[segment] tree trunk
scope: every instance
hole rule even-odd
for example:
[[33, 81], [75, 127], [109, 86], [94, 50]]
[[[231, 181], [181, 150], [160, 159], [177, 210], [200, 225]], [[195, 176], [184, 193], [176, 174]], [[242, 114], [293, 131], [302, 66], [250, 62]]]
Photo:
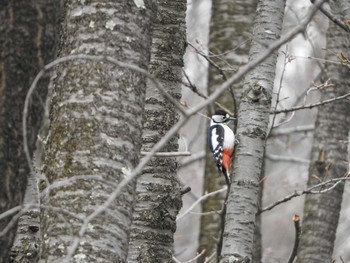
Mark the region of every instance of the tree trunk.
[[[1, 173], [0, 180], [0, 214], [22, 203], [30, 170], [23, 150], [22, 127], [22, 113], [26, 94], [35, 76], [42, 66], [53, 58], [57, 39], [56, 26], [60, 12], [59, 1], [35, 1], [24, 0], [20, 1], [1, 1], [0, 20], [0, 120], [0, 169]], [[33, 153], [38, 132], [42, 119], [43, 109], [42, 102], [46, 99], [48, 78], [46, 76], [41, 82], [31, 101], [28, 120], [28, 145], [31, 156]], [[9, 262], [9, 253], [17, 228], [13, 227], [0, 238], [0, 262]], [[0, 221], [0, 232], [5, 228], [11, 218], [6, 218]]]
[[[236, 1], [218, 0], [212, 2], [212, 13], [209, 36], [209, 45], [210, 55], [210, 60], [223, 70], [223, 75], [213, 64], [209, 64], [208, 94], [211, 94], [219, 86], [223, 83], [226, 77], [232, 76], [237, 69], [248, 61], [248, 57], [250, 45], [251, 32], [256, 6], [256, 0], [246, 1]], [[221, 231], [221, 216], [217, 213], [211, 213], [201, 217], [201, 226], [198, 251], [200, 254], [205, 248], [205, 252], [198, 262], [204, 262], [206, 257], [210, 256], [216, 251]], [[212, 192], [221, 188], [225, 185], [224, 177], [219, 175], [217, 168], [213, 160], [211, 152], [207, 150], [204, 187], [204, 192]], [[236, 114], [236, 101], [242, 89], [242, 82], [233, 86], [232, 90], [235, 95], [235, 100], [232, 96], [230, 90], [226, 91], [224, 96], [220, 96], [219, 102], [232, 112]], [[203, 202], [202, 209], [203, 213], [221, 210], [226, 193], [210, 197]], [[211, 257], [215, 261], [217, 257]]]
[[[333, 104], [329, 104], [319, 107], [315, 126], [315, 130], [311, 155], [311, 161], [309, 169], [309, 176], [307, 186], [310, 187], [322, 181], [343, 176], [347, 173], [347, 143], [350, 123], [348, 114], [350, 109], [348, 101], [340, 101]], [[342, 183], [327, 193], [311, 195], [306, 196], [304, 208], [304, 216], [302, 226], [302, 231], [297, 262], [332, 262], [332, 256], [337, 226], [341, 207], [344, 184]], [[348, 65], [332, 63], [339, 60], [341, 52], [346, 52], [350, 50], [349, 35], [337, 26], [331, 23], [328, 33], [327, 40], [327, 55], [326, 59], [333, 62], [326, 64], [324, 81], [329, 78], [334, 86], [324, 88], [322, 91], [322, 100], [328, 99], [343, 95], [349, 92], [350, 81], [349, 78], [350, 71]], [[331, 1], [332, 12], [337, 16], [341, 17], [341, 12], [339, 2], [335, 4]], [[349, 1], [342, 0], [344, 3]]]
[[[259, 199], [259, 193], [261, 186], [259, 181], [263, 164], [263, 160], [267, 134], [272, 91], [277, 57], [277, 52], [274, 52], [271, 56], [246, 75], [243, 91], [238, 113], [238, 125], [237, 132], [239, 143], [236, 149], [236, 154], [234, 164], [234, 176], [228, 199], [226, 219], [223, 241], [222, 251], [220, 262], [233, 262], [235, 259], [238, 262], [252, 262], [253, 240], [254, 232]], [[250, 52], [250, 59], [257, 57], [265, 48], [265, 46], [279, 38], [281, 30], [285, 3], [284, 1], [262, 0], [258, 4], [256, 17], [253, 30], [253, 40]]]
[[[128, 262], [173, 262], [173, 235], [176, 229], [176, 217], [182, 205], [179, 180], [176, 173], [177, 162], [175, 157], [161, 157], [152, 159], [150, 163], [146, 166], [137, 181], [134, 220], [131, 227], [129, 247]], [[176, 99], [181, 99], [181, 84], [183, 59], [186, 37], [185, 15], [186, 7], [186, 1], [182, 0], [169, 1], [163, 0], [158, 0], [154, 16], [150, 69], [150, 73], [159, 79], [168, 93]], [[148, 152], [175, 123], [179, 117], [173, 105], [165, 99], [149, 80], [147, 84], [145, 112], [145, 121], [142, 140], [143, 140], [142, 150]], [[179, 148], [176, 136], [164, 146], [163, 150], [169, 152], [176, 152]]]
[[[61, 262], [66, 255], [72, 256], [71, 262], [126, 262], [129, 232], [132, 216], [135, 183], [129, 184], [117, 200], [113, 200], [104, 212], [88, 222], [85, 229], [81, 229], [84, 220], [104, 203], [118, 184], [138, 163], [141, 144], [142, 116], [145, 94], [145, 77], [137, 72], [110, 64], [104, 61], [73, 61], [57, 68], [52, 84], [52, 93], [50, 109], [50, 126], [46, 149], [43, 172], [44, 179], [40, 185], [41, 190], [60, 179], [70, 179], [70, 182], [53, 189], [48, 193], [42, 192], [43, 196], [42, 201], [45, 207], [42, 211], [44, 246], [42, 256], [42, 262]], [[147, 69], [150, 55], [150, 5], [143, 6], [143, 1], [77, 1], [67, 0], [65, 4], [66, 11], [63, 26], [62, 45], [60, 55], [75, 54], [92, 54], [112, 56], [120, 61]]]

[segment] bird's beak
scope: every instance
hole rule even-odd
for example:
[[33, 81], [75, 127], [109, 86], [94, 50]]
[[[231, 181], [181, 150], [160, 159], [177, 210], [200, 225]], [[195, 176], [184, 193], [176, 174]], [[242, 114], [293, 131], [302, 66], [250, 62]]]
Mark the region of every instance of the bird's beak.
[[236, 118], [232, 117], [230, 117], [229, 120], [232, 121], [236, 120]]

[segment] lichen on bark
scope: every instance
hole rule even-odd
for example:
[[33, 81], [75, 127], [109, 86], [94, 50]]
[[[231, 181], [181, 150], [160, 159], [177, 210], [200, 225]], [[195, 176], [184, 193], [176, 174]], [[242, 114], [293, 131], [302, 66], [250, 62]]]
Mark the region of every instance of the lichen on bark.
[[[146, 77], [139, 73], [101, 61], [88, 61], [76, 60], [57, 67], [51, 83], [50, 96], [50, 125], [46, 148], [46, 153], [42, 172], [46, 183], [52, 184], [59, 180], [80, 177], [43, 195], [42, 201], [44, 205], [55, 209], [42, 209], [44, 245], [41, 262], [60, 262], [65, 257], [82, 226], [82, 219], [91, 214], [103, 204], [130, 170], [137, 165], [141, 146], [142, 114], [144, 105]], [[139, 8], [131, 1], [76, 1], [70, 0], [65, 3], [65, 15], [63, 23], [60, 56], [72, 54], [107, 55], [123, 62], [133, 64], [144, 69], [148, 69], [150, 44], [150, 10], [148, 5], [144, 8]], [[104, 212], [89, 222], [72, 257], [73, 262], [126, 262], [129, 231], [132, 218], [135, 182], [126, 187], [118, 198], [112, 202]]]
[[[131, 234], [129, 246], [128, 262], [173, 262], [173, 235], [176, 229], [176, 216], [182, 205], [179, 180], [176, 173], [177, 163], [174, 157], [153, 158], [146, 166], [137, 181], [134, 219], [131, 229]], [[151, 59], [149, 72], [159, 79], [165, 89], [174, 99], [179, 100], [181, 96], [181, 71], [183, 64], [182, 58], [184, 53], [186, 37], [185, 19], [186, 1], [182, 0], [169, 1], [157, 0], [155, 4], [153, 26]], [[174, 106], [162, 96], [160, 92], [148, 81], [147, 86], [145, 112], [145, 122], [143, 127], [142, 150], [148, 152], [166, 133], [176, 122], [179, 117]], [[160, 150], [167, 152], [174, 152], [178, 150], [177, 135]]]

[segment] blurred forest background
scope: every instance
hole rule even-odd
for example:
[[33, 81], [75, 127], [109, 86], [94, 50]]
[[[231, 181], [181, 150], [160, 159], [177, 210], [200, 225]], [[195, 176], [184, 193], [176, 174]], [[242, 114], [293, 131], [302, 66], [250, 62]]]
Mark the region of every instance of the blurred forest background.
[[[262, 262], [350, 262], [350, 222], [349, 149], [350, 3], [346, 1], [198, 0], [120, 0], [116, 1], [100, 0], [2, 0], [0, 7], [0, 262]], [[226, 196], [227, 185], [214, 166], [206, 141], [210, 115], [218, 107], [224, 108], [237, 119], [229, 126], [236, 131], [238, 140], [231, 189]]]
[[[273, 129], [267, 142], [265, 161], [265, 175], [263, 195], [263, 207], [276, 201], [296, 191], [305, 189], [311, 152], [314, 124], [316, 119], [317, 107], [309, 110], [297, 111], [294, 115], [277, 116], [275, 123], [282, 123]], [[316, 89], [312, 90], [316, 83], [320, 83], [324, 66], [326, 51], [326, 34], [330, 23], [328, 18], [322, 13], [318, 11], [307, 28], [305, 35], [300, 34], [291, 41], [279, 49], [279, 53], [274, 84], [274, 100], [279, 92], [279, 103], [278, 108], [289, 108], [299, 104], [319, 102], [320, 98], [320, 91]], [[286, 262], [292, 250], [294, 241], [294, 225], [291, 217], [295, 214], [303, 216], [304, 196], [300, 196], [278, 206], [271, 211], [264, 212], [261, 216], [262, 254], [262, 262]], [[210, 19], [211, 15], [212, 1], [190, 1], [187, 12], [188, 40], [197, 48], [188, 47], [185, 57], [185, 70], [194, 85], [207, 95], [208, 72], [209, 62], [196, 52], [199, 50], [205, 54], [215, 55], [214, 51], [208, 48]], [[184, 167], [180, 166], [179, 175], [185, 184], [191, 186], [193, 195], [185, 195], [184, 200], [184, 205], [180, 214], [202, 195], [203, 191], [202, 187], [205, 169], [205, 160], [211, 161], [211, 156], [205, 159], [205, 154], [209, 149], [205, 147], [206, 141], [206, 126], [210, 122], [201, 116], [195, 116], [196, 120], [188, 124], [181, 131], [181, 137], [186, 143], [179, 140], [184, 150], [187, 146], [192, 154], [200, 159], [196, 163], [192, 163], [191, 157], [184, 158], [180, 163], [190, 161], [191, 165]], [[192, 258], [199, 251], [196, 245], [199, 239], [200, 228], [199, 224], [202, 208], [199, 204], [194, 208], [193, 213], [187, 215], [187, 222], [179, 225], [175, 237], [176, 251], [182, 259]], [[350, 209], [349, 186], [346, 182], [334, 251], [334, 259], [340, 262], [340, 255], [345, 263], [350, 261], [350, 241], [349, 237], [350, 225], [348, 218]], [[283, 28], [283, 32], [287, 32], [301, 21], [311, 4], [309, 1], [286, 1]], [[241, 33], [233, 30], [231, 37], [240, 40], [232, 40], [236, 45], [227, 46], [216, 55], [229, 53], [221, 59], [228, 57], [232, 59], [236, 48], [251, 40], [250, 32]], [[184, 101], [190, 105], [196, 105], [202, 98], [193, 95], [192, 91], [185, 87], [182, 92]], [[248, 19], [254, 19], [254, 14], [249, 15], [242, 13], [236, 15], [240, 27]], [[218, 1], [217, 5], [229, 5], [228, 1]], [[286, 55], [294, 57], [290, 63], [286, 63]], [[224, 62], [223, 68], [230, 70], [229, 62]], [[196, 123], [197, 130], [193, 128]]]

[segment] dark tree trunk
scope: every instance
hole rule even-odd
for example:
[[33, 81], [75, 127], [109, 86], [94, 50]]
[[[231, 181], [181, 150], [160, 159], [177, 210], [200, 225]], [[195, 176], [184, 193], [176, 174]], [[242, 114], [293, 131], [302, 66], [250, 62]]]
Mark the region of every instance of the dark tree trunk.
[[[0, 180], [0, 214], [22, 203], [30, 170], [23, 151], [22, 128], [22, 115], [25, 97], [32, 81], [42, 66], [53, 58], [57, 39], [56, 28], [60, 13], [60, 1], [39, 1], [24, 0], [20, 1], [1, 1], [0, 6], [0, 120], [0, 169], [1, 173]], [[48, 78], [46, 77], [40, 82], [37, 90], [31, 100], [28, 119], [28, 145], [31, 156], [33, 153], [38, 132], [44, 111], [43, 103], [46, 99]], [[0, 262], [9, 262], [8, 254], [16, 232], [16, 227], [12, 227], [4, 236], [0, 236]], [[4, 229], [11, 218], [6, 218], [0, 221], [0, 232]]]
[[[341, 177], [345, 175], [347, 171], [347, 143], [350, 123], [349, 118], [349, 101], [340, 101], [333, 104], [329, 104], [319, 107], [315, 126], [315, 130], [311, 155], [311, 161], [309, 169], [308, 187], [329, 179]], [[304, 216], [302, 222], [302, 231], [297, 262], [332, 262], [332, 256], [337, 226], [341, 207], [344, 184], [342, 183], [333, 190], [323, 194], [308, 195], [305, 200], [304, 211]], [[322, 100], [328, 99], [343, 95], [349, 92], [350, 81], [349, 80], [350, 71], [347, 65], [330, 62], [326, 64], [324, 80], [330, 78], [334, 86], [324, 88], [322, 91]], [[331, 23], [328, 31], [327, 40], [327, 54], [326, 59], [330, 61], [339, 61], [341, 52], [346, 52], [350, 50], [349, 34], [343, 31], [342, 29]], [[343, 0], [335, 4], [331, 1], [332, 12], [339, 17], [345, 14], [341, 12], [339, 3], [349, 1]]]
[[[173, 235], [176, 229], [176, 217], [182, 205], [179, 182], [176, 171], [177, 163], [175, 157], [161, 157], [152, 159], [150, 163], [146, 166], [137, 181], [135, 210], [133, 215], [134, 219], [131, 229], [131, 233], [129, 247], [128, 262], [173, 262]], [[186, 7], [186, 0], [175, 0], [170, 2], [165, 0], [157, 0], [154, 16], [151, 58], [149, 72], [160, 80], [167, 92], [177, 100], [181, 98], [181, 86], [183, 59], [186, 37], [185, 15]], [[143, 132], [143, 141], [142, 150], [148, 152], [176, 122], [179, 117], [173, 105], [165, 99], [149, 80], [147, 86], [145, 112], [145, 122]], [[175, 137], [164, 146], [163, 151], [175, 153], [178, 149], [178, 138]]]
[[[41, 199], [48, 209], [42, 209], [44, 246], [42, 256], [42, 262], [60, 262], [68, 254], [72, 262], [125, 262], [128, 251], [129, 230], [132, 219], [135, 183], [130, 183], [116, 200], [112, 200], [107, 209], [92, 220], [87, 221], [86, 217], [101, 207], [124, 178], [138, 163], [141, 144], [141, 137], [146, 81], [145, 76], [134, 71], [113, 65], [104, 61], [84, 61], [80, 60], [67, 63], [58, 67], [52, 83], [50, 113], [50, 124], [42, 176], [46, 178], [40, 185], [42, 191], [48, 181], [50, 185], [58, 180], [71, 178], [71, 182], [52, 190]], [[71, 54], [92, 54], [112, 56], [122, 62], [135, 65], [147, 70], [150, 57], [151, 34], [150, 29], [150, 5], [143, 6], [141, 2], [124, 0], [114, 1], [79, 1], [67, 0], [65, 6], [65, 14], [60, 56]], [[82, 228], [83, 222], [78, 218], [85, 218], [85, 232]]]

